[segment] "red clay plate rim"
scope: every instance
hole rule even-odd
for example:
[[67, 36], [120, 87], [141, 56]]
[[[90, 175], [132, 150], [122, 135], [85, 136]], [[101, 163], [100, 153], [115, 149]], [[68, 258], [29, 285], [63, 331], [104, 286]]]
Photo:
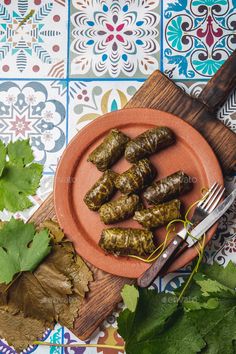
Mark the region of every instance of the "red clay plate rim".
[[[72, 176], [81, 156], [74, 157], [74, 153], [78, 151], [78, 145], [83, 146], [87, 141], [91, 141], [96, 137], [113, 128], [120, 124], [127, 125], [139, 122], [142, 116], [151, 112], [157, 114], [157, 120], [159, 115], [166, 119], [174, 119], [187, 130], [192, 137], [192, 148], [196, 147], [199, 156], [204, 156], [204, 160], [201, 160], [202, 164], [206, 164], [207, 159], [207, 170], [211, 172], [215, 180], [223, 185], [223, 175], [218, 161], [211, 147], [200, 133], [189, 124], [180, 118], [172, 114], [153, 109], [145, 108], [128, 108], [110, 113], [108, 113], [98, 118], [81, 129], [70, 142], [62, 155], [57, 168], [54, 181], [54, 205], [58, 221], [64, 232], [73, 243], [78, 241], [78, 228], [70, 206], [70, 183], [68, 183], [68, 176]], [[79, 240], [79, 247], [75, 246], [76, 251], [86, 260], [98, 268], [115, 275], [131, 278], [136, 278], [140, 275], [139, 270], [135, 273], [132, 267], [114, 266], [112, 262], [104, 262], [105, 253], [103, 256], [97, 252], [94, 255], [95, 250], [82, 234]], [[172, 263], [167, 272], [173, 272], [183, 267], [195, 258], [198, 253], [194, 247], [191, 254], [187, 257], [183, 257], [184, 253]], [[133, 110], [144, 114], [138, 114], [135, 122], [130, 122], [118, 121], [117, 116], [121, 110], [126, 112]], [[208, 231], [206, 239], [206, 245], [213, 236], [216, 230], [218, 225], [216, 224]], [[82, 155], [86, 147], [80, 150], [80, 155]], [[111, 117], [116, 114], [116, 123]], [[70, 215], [69, 219], [65, 220], [64, 215]], [[64, 166], [65, 159], [67, 163], [66, 168]], [[147, 264], [146, 269], [150, 266]], [[141, 121], [142, 125], [145, 122]]]

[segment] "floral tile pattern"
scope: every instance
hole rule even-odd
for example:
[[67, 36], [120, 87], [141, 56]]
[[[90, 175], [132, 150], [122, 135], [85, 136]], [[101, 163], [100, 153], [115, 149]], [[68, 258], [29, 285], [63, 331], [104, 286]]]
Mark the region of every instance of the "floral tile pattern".
[[95, 81], [87, 82], [82, 82], [76, 81], [70, 82], [70, 112], [68, 121], [69, 139], [71, 139], [77, 132], [94, 119], [101, 115], [124, 107], [125, 105], [142, 84], [142, 82], [133, 80], [135, 81], [119, 81], [115, 82], [107, 81], [99, 82]]
[[89, 77], [94, 75], [99, 77], [104, 76], [114, 78], [118, 76], [131, 77], [135, 75], [138, 77], [145, 77], [155, 69], [158, 69], [158, 54], [159, 50], [158, 37], [159, 31], [157, 27], [160, 19], [158, 8], [159, 1], [147, 0], [108, 0], [80, 1], [74, 0], [71, 11], [72, 13], [71, 19], [72, 23], [71, 42], [70, 48], [71, 52], [71, 75], [81, 76], [85, 75]]
[[163, 0], [163, 11], [162, 15], [163, 19], [163, 64], [165, 73], [175, 78], [188, 79], [199, 79], [210, 78], [220, 67], [236, 47], [236, 5], [235, 1], [227, 0]]
[[54, 173], [59, 158], [66, 143], [66, 96], [61, 96], [57, 88], [53, 87], [53, 82], [47, 81], [40, 82], [38, 81], [0, 81], [0, 138], [6, 143], [13, 140], [30, 138], [34, 151], [37, 162], [44, 164], [44, 173]]
[[[66, 145], [75, 134], [87, 124], [102, 114], [122, 108], [134, 94], [153, 70], [160, 68], [184, 90], [194, 96], [198, 96], [210, 78], [236, 47], [236, 0], [230, 0], [63, 0], [1, 0], [0, 6], [0, 139], [7, 143], [11, 140], [29, 138], [33, 147], [36, 159], [45, 166], [43, 177], [36, 196], [32, 197], [33, 207], [21, 213], [13, 214], [17, 218], [28, 219], [52, 191], [55, 170], [59, 159]], [[210, 263], [214, 260], [224, 266], [230, 260], [236, 261], [236, 217], [234, 205], [221, 220], [217, 233], [207, 247], [205, 253], [205, 261]], [[117, 318], [121, 305], [109, 316], [86, 343], [81, 341], [66, 328], [57, 325], [53, 331], [46, 331], [43, 341], [60, 344], [124, 344], [117, 332]], [[39, 346], [26, 349], [23, 353], [50, 354], [96, 354], [120, 354], [113, 349], [89, 348], [67, 348]], [[171, 291], [181, 285], [191, 270], [191, 264], [184, 269], [157, 279], [151, 287], [158, 291]], [[231, 129], [236, 131], [236, 90], [218, 114], [218, 118]], [[0, 354], [15, 354], [15, 351], [0, 339]], [[228, 192], [236, 187], [236, 176], [231, 176], [225, 180]], [[8, 220], [13, 215], [3, 210], [0, 214], [0, 220]]]
[[[67, 1], [33, 0], [20, 0], [10, 1], [6, 0], [1, 2], [0, 7], [0, 72], [2, 77], [20, 77], [24, 78], [41, 77], [66, 77], [65, 67], [66, 65], [67, 41]], [[28, 16], [30, 16], [28, 20], [23, 20]]]

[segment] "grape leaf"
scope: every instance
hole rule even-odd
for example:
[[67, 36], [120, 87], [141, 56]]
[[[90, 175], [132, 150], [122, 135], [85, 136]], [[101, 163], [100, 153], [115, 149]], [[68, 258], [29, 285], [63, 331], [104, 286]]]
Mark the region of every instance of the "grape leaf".
[[219, 282], [223, 285], [234, 290], [236, 289], [236, 268], [235, 264], [231, 261], [230, 261], [225, 268], [216, 263], [210, 266], [206, 264], [202, 264], [199, 270], [202, 274], [204, 274], [209, 278], [211, 278]]
[[[0, 283], [0, 337], [4, 338], [15, 347], [16, 351], [20, 352], [41, 336], [43, 330], [47, 328], [54, 328], [55, 323], [58, 322], [63, 326], [72, 329], [73, 325], [83, 298], [88, 290], [88, 284], [92, 279], [92, 274], [85, 263], [76, 253], [72, 244], [69, 241], [60, 243], [52, 243], [52, 251], [48, 257], [41, 263], [33, 273], [29, 272], [24, 272], [12, 283], [10, 287]], [[55, 232], [58, 234], [59, 229], [58, 225], [54, 223], [51, 233]], [[32, 331], [28, 330], [32, 325]]]
[[6, 160], [6, 148], [3, 142], [0, 139], [0, 177], [1, 177], [3, 170], [5, 166]]
[[35, 228], [33, 224], [24, 224], [24, 222], [20, 220], [16, 220], [12, 218], [8, 223], [6, 223], [0, 231], [0, 283], [4, 283], [7, 284], [11, 282], [15, 274], [25, 271], [31, 271], [35, 270], [42, 260], [50, 253], [51, 247], [49, 246], [50, 238], [47, 230], [43, 230], [37, 233], [35, 232]]
[[[220, 354], [222, 353], [233, 354], [233, 342], [236, 338], [236, 293], [235, 289], [236, 268], [234, 264], [231, 262], [224, 268], [215, 263], [212, 266], [202, 265], [200, 269], [201, 273], [198, 273], [194, 278], [194, 283], [189, 289], [186, 297], [188, 302], [184, 301], [184, 306], [188, 308], [187, 316], [195, 326], [203, 337], [207, 344], [206, 348], [201, 352], [207, 354]], [[199, 308], [189, 306], [188, 299], [195, 299], [196, 302], [199, 301]], [[218, 306], [207, 307], [206, 304], [218, 300]], [[206, 324], [202, 319], [207, 319]]]
[[[192, 311], [187, 313], [187, 316], [191, 322], [197, 328], [199, 332], [203, 337], [207, 344], [206, 348], [201, 353], [214, 354], [220, 354], [222, 353], [233, 354], [233, 345], [232, 341], [236, 339], [236, 310], [235, 301], [223, 299], [219, 301], [219, 306], [213, 310], [202, 309], [198, 311]], [[207, 319], [207, 323], [205, 326], [203, 319]]]
[[3, 166], [2, 174], [0, 176], [0, 210], [6, 209], [13, 212], [20, 211], [30, 207], [33, 204], [27, 196], [34, 195], [39, 185], [42, 174], [43, 166], [36, 163], [32, 163], [33, 159], [33, 155], [32, 150], [29, 144], [29, 140], [23, 140], [9, 143], [6, 149], [8, 158], [9, 161], [6, 161], [6, 154], [5, 157], [5, 161], [4, 165], [0, 163], [0, 170]]
[[236, 296], [236, 294], [235, 290], [233, 290], [225, 286], [221, 283], [216, 280], [208, 278], [205, 274], [204, 274], [199, 273], [195, 275], [194, 279], [197, 285], [199, 285], [201, 289], [202, 295], [203, 296], [205, 297], [210, 296], [227, 297], [231, 297]]
[[127, 285], [126, 284], [122, 290], [121, 295], [123, 299], [125, 306], [132, 312], [134, 312], [136, 308], [138, 300], [139, 294], [139, 293], [137, 289], [134, 285], [131, 286]]
[[14, 142], [10, 142], [7, 147], [7, 152], [11, 163], [16, 165], [25, 166], [32, 162], [34, 158], [32, 150], [30, 146], [29, 139], [25, 140], [19, 140]]
[[135, 312], [132, 312], [127, 309], [120, 314], [118, 321], [119, 333], [125, 340], [127, 354], [149, 354], [153, 353], [158, 354], [173, 354], [177, 353], [188, 354], [194, 354], [202, 349], [205, 345], [205, 343], [200, 335], [189, 319], [185, 316], [183, 312], [179, 312], [177, 300], [176, 296], [171, 294], [159, 294], [151, 290], [144, 290], [140, 289], [138, 303]]
[[[9, 345], [14, 346], [17, 351], [17, 353], [21, 353], [26, 348], [36, 340], [40, 340], [45, 332], [45, 330], [50, 326], [46, 323], [40, 320], [34, 319], [30, 317], [25, 317], [24, 313], [18, 312], [14, 314], [10, 312], [5, 311], [0, 308], [0, 338], [6, 339]], [[5, 352], [14, 353], [13, 349]], [[53, 329], [55, 325], [50, 325], [51, 329]]]
[[[215, 263], [211, 266], [206, 265], [202, 265], [199, 272], [195, 275], [191, 284], [185, 293], [181, 303], [177, 304], [177, 295], [180, 295], [181, 289], [177, 289], [173, 295], [167, 294], [154, 294], [153, 292], [140, 290], [138, 302], [136, 309], [132, 312], [127, 309], [121, 313], [118, 319], [119, 333], [125, 340], [127, 354], [174, 354], [178, 353], [194, 354], [198, 353], [207, 354], [219, 354], [223, 353], [232, 354], [236, 354], [236, 293], [235, 289], [236, 285], [236, 266], [231, 262], [224, 268]], [[169, 307], [171, 302], [173, 308]]]

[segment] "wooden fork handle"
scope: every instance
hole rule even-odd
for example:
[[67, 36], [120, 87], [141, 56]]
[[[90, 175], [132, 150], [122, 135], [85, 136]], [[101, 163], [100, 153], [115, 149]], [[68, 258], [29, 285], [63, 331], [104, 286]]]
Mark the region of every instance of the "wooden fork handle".
[[180, 246], [184, 243], [184, 239], [179, 236], [177, 234], [169, 244], [165, 250], [157, 260], [151, 265], [149, 269], [144, 272], [137, 280], [137, 283], [139, 287], [145, 288], [152, 284], [152, 283], [159, 274], [163, 268], [170, 260], [173, 256], [178, 250]]

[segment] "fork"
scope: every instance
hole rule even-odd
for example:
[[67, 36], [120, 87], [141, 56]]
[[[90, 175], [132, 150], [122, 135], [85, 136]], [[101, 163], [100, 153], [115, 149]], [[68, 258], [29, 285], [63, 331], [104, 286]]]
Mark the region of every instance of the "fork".
[[171, 242], [166, 248], [164, 253], [151, 265], [149, 269], [142, 274], [137, 280], [137, 284], [141, 287], [146, 287], [150, 285], [155, 279], [163, 269], [170, 261], [174, 257], [172, 256], [178, 255], [184, 251], [187, 247], [191, 247], [194, 243], [193, 239], [188, 235], [188, 231], [189, 231], [193, 228], [214, 210], [219, 203], [225, 191], [224, 187], [215, 182], [211, 187], [204, 197], [197, 205], [194, 211], [194, 213], [190, 221], [192, 223], [189, 227], [181, 229]]

